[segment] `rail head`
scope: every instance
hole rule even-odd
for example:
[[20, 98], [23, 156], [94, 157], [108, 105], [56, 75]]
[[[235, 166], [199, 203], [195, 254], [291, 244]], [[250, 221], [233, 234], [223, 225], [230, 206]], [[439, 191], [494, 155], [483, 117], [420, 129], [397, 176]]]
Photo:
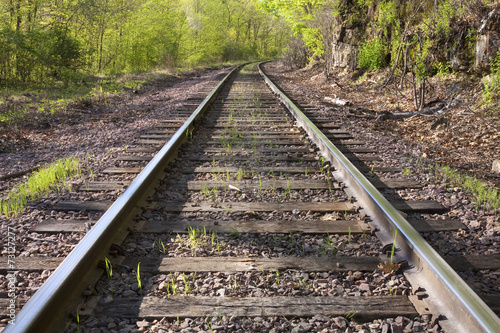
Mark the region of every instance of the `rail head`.
[[241, 66], [237, 66], [223, 78], [172, 137], [104, 214], [34, 295], [30, 299], [16, 316], [14, 325], [10, 324], [4, 329], [3, 333], [26, 332], [53, 332], [59, 321], [70, 312], [70, 307], [78, 296], [87, 286], [85, 282], [97, 265], [98, 261], [105, 256], [116, 235], [127, 228], [129, 222], [136, 212], [138, 203], [145, 199], [151, 187], [171, 159], [175, 157], [177, 149], [186, 139], [188, 129], [192, 127], [194, 122], [208, 107], [229, 79]]
[[442, 324], [447, 331], [462, 332], [500, 332], [500, 319], [427, 242], [423, 238], [413, 227], [351, 162], [346, 157], [265, 74], [259, 65], [260, 73], [272, 91], [277, 94], [282, 102], [294, 116], [298, 124], [303, 128], [310, 138], [320, 149], [322, 153], [332, 164], [336, 168], [335, 176], [338, 180], [344, 182], [356, 192], [356, 198], [363, 208], [376, 223], [391, 231], [388, 235], [397, 230], [397, 238], [396, 242], [406, 260], [408, 260], [413, 269], [409, 270], [405, 274], [409, 280], [425, 288], [429, 294], [426, 303], [434, 313], [439, 313], [448, 319]]

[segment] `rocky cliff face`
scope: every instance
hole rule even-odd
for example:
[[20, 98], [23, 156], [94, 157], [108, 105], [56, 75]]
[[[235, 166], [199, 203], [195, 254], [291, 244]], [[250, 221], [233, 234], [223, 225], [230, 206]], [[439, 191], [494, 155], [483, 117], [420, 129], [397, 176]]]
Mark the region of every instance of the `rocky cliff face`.
[[332, 66], [334, 71], [341, 72], [350, 72], [356, 69], [357, 65], [357, 51], [363, 36], [361, 29], [349, 28], [341, 25], [334, 27], [332, 49]]
[[486, 17], [484, 17], [478, 30], [477, 40], [475, 46], [475, 65], [474, 63], [475, 70], [481, 72], [489, 70], [490, 64], [490, 60], [495, 58], [500, 50], [500, 12], [499, 8], [493, 8]]
[[[429, 39], [433, 42], [426, 66], [430, 68], [438, 63], [448, 63], [454, 71], [474, 71], [480, 73], [489, 71], [491, 60], [495, 58], [500, 50], [500, 4], [493, 7], [485, 7], [480, 13], [473, 17], [467, 17], [457, 20], [450, 21], [450, 32], [445, 36], [441, 33], [431, 31]], [[329, 62], [331, 66], [330, 72], [351, 72], [355, 70], [358, 64], [359, 51], [364, 42], [374, 37], [382, 36], [388, 43], [388, 51], [392, 43], [401, 42], [397, 40], [392, 40], [391, 26], [386, 27], [385, 30], [373, 28], [379, 15], [376, 3], [361, 14], [362, 9], [351, 6], [349, 10], [336, 17], [332, 35], [331, 58]], [[422, 36], [423, 24], [420, 22], [408, 27], [407, 33]], [[355, 24], [352, 23], [352, 15], [360, 15], [363, 19]], [[406, 26], [405, 17], [399, 17], [401, 29]], [[415, 46], [415, 52], [419, 52]]]
[[479, 34], [475, 46], [475, 62], [474, 67], [476, 71], [480, 72], [484, 72], [489, 70], [490, 66], [490, 61], [495, 58], [500, 50], [500, 29], [490, 30], [486, 30]]

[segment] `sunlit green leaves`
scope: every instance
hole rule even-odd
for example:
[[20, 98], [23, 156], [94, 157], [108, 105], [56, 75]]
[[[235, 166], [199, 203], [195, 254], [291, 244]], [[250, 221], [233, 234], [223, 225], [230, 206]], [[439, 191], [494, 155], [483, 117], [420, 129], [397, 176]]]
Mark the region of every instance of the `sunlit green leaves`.
[[34, 200], [47, 193], [51, 190], [60, 191], [61, 187], [68, 187], [71, 185], [63, 185], [62, 182], [70, 177], [81, 175], [81, 169], [79, 160], [72, 158], [61, 159], [39, 170], [29, 177], [26, 182], [15, 188], [10, 191], [5, 199], [0, 201], [0, 214], [3, 214], [7, 217], [14, 216], [23, 210], [29, 200]]
[[3, 82], [42, 82], [78, 79], [78, 75], [71, 74], [79, 69], [84, 69], [86, 73], [98, 73], [109, 74], [144, 71], [159, 68], [209, 64], [218, 62], [246, 60], [276, 55], [285, 45], [290, 32], [284, 21], [262, 11], [257, 0], [228, 0], [224, 1], [214, 0], [70, 0], [62, 2], [36, 2], [25, 0], [16, 0], [17, 7], [5, 0], [0, 0], [0, 77]]

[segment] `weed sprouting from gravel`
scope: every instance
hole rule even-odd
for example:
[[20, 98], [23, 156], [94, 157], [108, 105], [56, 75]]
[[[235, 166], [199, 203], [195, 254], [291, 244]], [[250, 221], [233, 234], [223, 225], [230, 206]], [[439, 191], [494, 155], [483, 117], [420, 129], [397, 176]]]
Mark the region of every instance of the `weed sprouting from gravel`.
[[338, 252], [338, 248], [336, 243], [335, 242], [335, 241], [330, 238], [329, 234], [327, 234], [327, 236], [323, 238], [323, 241], [321, 245], [321, 253], [322, 251], [323, 255], [330, 254], [335, 254]]
[[462, 174], [458, 170], [446, 165], [435, 164], [432, 168], [437, 179], [443, 179], [451, 184], [449, 185], [461, 187], [466, 191], [472, 194], [475, 198], [476, 211], [477, 210], [482, 207], [485, 209], [492, 209], [496, 215], [500, 209], [500, 194], [497, 188], [489, 185], [483, 181], [471, 176]]
[[136, 273], [136, 277], [138, 285], [139, 290], [142, 290], [142, 285], [140, 273], [140, 266], [141, 262], [139, 262], [137, 266]]
[[162, 240], [160, 239], [156, 240], [155, 241], [153, 244], [153, 249], [154, 251], [155, 247], [158, 249], [159, 253], [165, 254], [166, 252], [165, 246]]
[[112, 278], [113, 273], [112, 266], [111, 262], [110, 261], [106, 256], [105, 259], [105, 265], [107, 274], [109, 279], [111, 280]]

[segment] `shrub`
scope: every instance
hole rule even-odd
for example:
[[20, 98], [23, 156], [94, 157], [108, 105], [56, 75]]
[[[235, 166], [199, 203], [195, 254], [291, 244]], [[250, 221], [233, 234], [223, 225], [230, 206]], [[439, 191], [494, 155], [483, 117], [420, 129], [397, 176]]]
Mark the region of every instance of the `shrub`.
[[364, 69], [374, 70], [382, 68], [385, 64], [384, 62], [386, 46], [382, 39], [376, 38], [371, 40], [364, 43], [359, 51], [358, 66]]
[[307, 63], [307, 50], [302, 39], [295, 37], [291, 39], [287, 48], [282, 51], [282, 57], [284, 65], [290, 68], [300, 68], [304, 67]]
[[489, 80], [486, 81], [484, 85], [483, 96], [482, 94], [483, 100], [484, 105], [491, 105], [495, 99], [497, 99], [498, 95], [500, 92], [500, 52], [498, 52], [496, 58], [491, 60], [491, 68], [490, 70], [491, 74]]

